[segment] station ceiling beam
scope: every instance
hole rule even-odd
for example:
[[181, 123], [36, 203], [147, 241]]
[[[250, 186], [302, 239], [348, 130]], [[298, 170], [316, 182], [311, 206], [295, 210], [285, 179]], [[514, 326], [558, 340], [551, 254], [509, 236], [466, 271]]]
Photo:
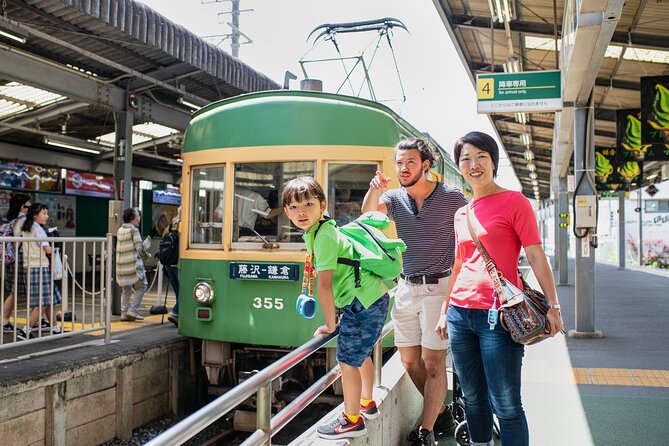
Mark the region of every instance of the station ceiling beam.
[[[85, 103], [103, 106], [118, 112], [126, 110], [126, 90], [89, 76], [44, 60], [22, 53], [4, 45], [0, 45], [0, 58], [3, 62], [0, 66], [0, 76], [66, 96]], [[183, 131], [190, 120], [190, 114], [183, 110], [165, 105], [141, 95], [137, 95], [137, 109], [135, 113], [144, 120], [153, 122]]]
[[[627, 45], [631, 43], [636, 47], [654, 49], [666, 49], [669, 45], [669, 35], [653, 35], [633, 32], [629, 33], [618, 31], [614, 31], [610, 44]], [[509, 23], [511, 31], [553, 38], [553, 25], [548, 23], [525, 22], [521, 20], [514, 20]], [[488, 17], [454, 14], [450, 18], [452, 24], [456, 27], [479, 29], [483, 31], [490, 31], [490, 20]], [[495, 21], [494, 26], [495, 30], [505, 31], [504, 25]]]

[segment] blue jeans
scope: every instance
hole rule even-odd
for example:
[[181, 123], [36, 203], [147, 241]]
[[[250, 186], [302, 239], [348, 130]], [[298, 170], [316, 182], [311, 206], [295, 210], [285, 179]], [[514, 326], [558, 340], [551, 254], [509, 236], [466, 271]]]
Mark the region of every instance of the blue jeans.
[[504, 446], [526, 446], [530, 443], [527, 423], [521, 400], [521, 371], [524, 346], [514, 342], [499, 322], [491, 331], [487, 319], [487, 310], [476, 310], [450, 306], [447, 313], [447, 326], [455, 368], [462, 386], [466, 417], [472, 445], [492, 445], [493, 413], [497, 416], [499, 422], [501, 441]]
[[169, 281], [174, 291], [176, 298], [176, 302], [171, 312], [175, 315], [179, 315], [179, 308], [178, 310], [179, 302], [179, 287], [178, 268], [175, 266], [167, 265], [163, 265], [163, 269], [168, 278]]

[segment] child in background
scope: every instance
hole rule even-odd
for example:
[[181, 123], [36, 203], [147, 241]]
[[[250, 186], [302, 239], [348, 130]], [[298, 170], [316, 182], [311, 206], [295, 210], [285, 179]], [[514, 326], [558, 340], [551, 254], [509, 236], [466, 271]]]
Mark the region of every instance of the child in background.
[[318, 280], [317, 293], [323, 309], [326, 324], [317, 329], [314, 336], [331, 334], [337, 327], [335, 307], [340, 308], [342, 315], [339, 321], [339, 335], [336, 356], [342, 371], [344, 402], [344, 412], [330, 424], [318, 427], [317, 431], [319, 436], [326, 439], [334, 439], [356, 437], [366, 434], [365, 419], [372, 419], [381, 415], [372, 397], [374, 368], [370, 356], [374, 346], [379, 338], [386, 319], [389, 301], [387, 289], [378, 276], [361, 269], [361, 288], [355, 288], [354, 270], [352, 266], [336, 263], [339, 257], [352, 259], [354, 254], [352, 244], [337, 231], [333, 220], [323, 220], [326, 202], [322, 187], [312, 177], [298, 177], [288, 182], [281, 193], [284, 211], [293, 224], [306, 232], [303, 236], [307, 247], [306, 274], [317, 274]]

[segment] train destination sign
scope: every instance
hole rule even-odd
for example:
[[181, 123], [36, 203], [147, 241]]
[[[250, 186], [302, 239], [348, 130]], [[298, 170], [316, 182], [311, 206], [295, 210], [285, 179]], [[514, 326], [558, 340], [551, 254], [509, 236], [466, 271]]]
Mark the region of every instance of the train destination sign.
[[505, 112], [522, 112], [555, 111], [562, 109], [562, 99], [561, 76], [560, 71], [555, 70], [551, 71], [535, 71], [512, 73], [483, 73], [477, 74], [477, 110], [478, 114]]
[[269, 263], [234, 262], [230, 264], [230, 279], [237, 279], [264, 280], [288, 280], [297, 281], [300, 279], [299, 274], [299, 264]]

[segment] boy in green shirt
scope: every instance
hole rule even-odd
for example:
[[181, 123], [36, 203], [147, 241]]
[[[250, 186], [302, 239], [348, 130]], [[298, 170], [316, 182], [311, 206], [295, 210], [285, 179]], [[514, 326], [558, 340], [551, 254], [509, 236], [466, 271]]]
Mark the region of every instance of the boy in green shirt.
[[336, 230], [334, 220], [321, 221], [327, 205], [322, 187], [312, 177], [297, 177], [286, 184], [282, 193], [282, 201], [286, 215], [299, 228], [305, 231], [304, 238], [307, 248], [308, 262], [313, 270], [317, 272], [318, 282], [317, 293], [323, 309], [326, 324], [317, 329], [313, 336], [332, 333], [337, 327], [335, 307], [340, 308], [342, 313], [339, 323], [339, 333], [336, 356], [341, 368], [344, 399], [344, 412], [334, 421], [317, 429], [318, 435], [323, 438], [330, 439], [357, 437], [366, 434], [364, 419], [373, 419], [380, 415], [372, 396], [374, 367], [370, 357], [375, 343], [379, 338], [386, 319], [389, 300], [387, 289], [379, 277], [365, 270], [361, 270], [361, 288], [355, 288], [354, 267], [336, 262], [341, 257], [352, 259], [355, 255], [350, 241]]

